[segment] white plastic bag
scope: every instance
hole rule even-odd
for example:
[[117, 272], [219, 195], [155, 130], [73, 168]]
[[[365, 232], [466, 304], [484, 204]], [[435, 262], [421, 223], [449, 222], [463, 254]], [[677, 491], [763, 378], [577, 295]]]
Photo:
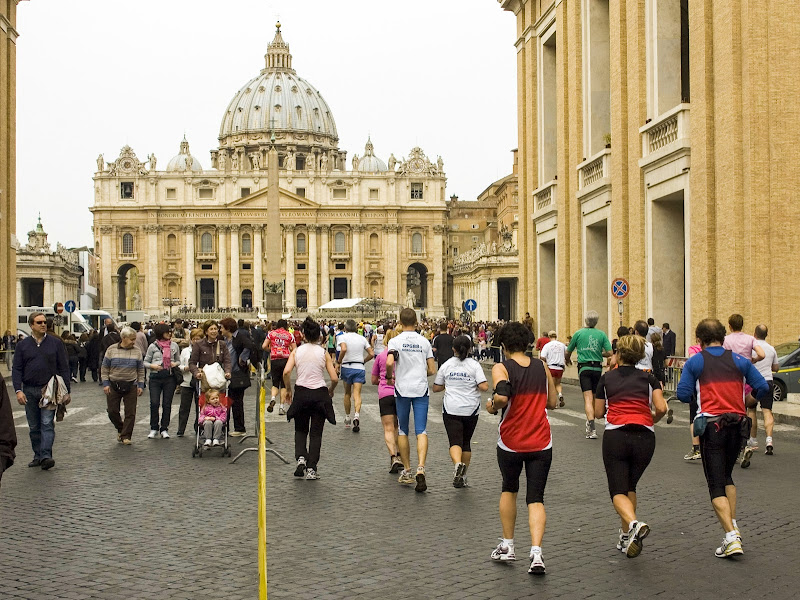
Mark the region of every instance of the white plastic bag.
[[202, 370], [209, 387], [219, 389], [225, 388], [226, 383], [225, 374], [222, 366], [218, 363], [213, 363], [204, 366]]

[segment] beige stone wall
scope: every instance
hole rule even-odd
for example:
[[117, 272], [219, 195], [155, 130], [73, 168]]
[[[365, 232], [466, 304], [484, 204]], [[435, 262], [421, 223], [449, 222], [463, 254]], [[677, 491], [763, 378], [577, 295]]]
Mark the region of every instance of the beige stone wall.
[[[652, 58], [659, 43], [674, 52], [681, 33], [664, 34], [670, 7], [662, 0], [608, 0], [611, 147], [601, 187], [608, 196], [609, 272], [629, 280], [631, 293], [624, 303], [624, 322], [652, 316], [660, 323], [667, 314], [683, 314], [682, 323], [670, 322], [685, 343], [692, 344], [694, 324], [710, 315], [725, 321], [732, 312], [743, 313], [747, 331], [760, 321], [769, 324], [773, 343], [798, 338], [800, 318], [792, 303], [800, 288], [796, 263], [800, 206], [793, 198], [799, 182], [800, 96], [796, 90], [796, 66], [800, 60], [800, 12], [789, 3], [778, 1], [703, 0], [689, 3], [689, 69], [691, 92], [689, 102], [680, 103], [680, 73]], [[598, 207], [580, 205], [585, 197], [579, 165], [586, 160], [584, 71], [587, 59], [584, 0], [499, 0], [502, 8], [516, 14], [518, 72], [520, 301], [537, 319], [537, 286], [556, 286], [558, 330], [579, 329], [586, 306], [586, 264], [596, 268], [583, 249], [588, 211]], [[537, 212], [532, 193], [539, 188], [538, 126], [538, 36], [554, 13], [557, 33], [557, 170], [556, 281], [540, 281], [536, 269], [537, 233], [530, 214]], [[675, 287], [679, 282], [663, 281], [681, 273], [664, 261], [678, 260], [685, 251], [685, 302], [677, 306]]]

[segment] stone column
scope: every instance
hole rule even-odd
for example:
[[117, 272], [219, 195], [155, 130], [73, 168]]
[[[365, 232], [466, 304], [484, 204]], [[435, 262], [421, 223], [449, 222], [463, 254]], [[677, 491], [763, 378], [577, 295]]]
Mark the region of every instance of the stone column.
[[43, 281], [43, 306], [51, 306], [54, 304], [53, 295], [53, 289], [52, 280], [46, 277]]
[[318, 271], [317, 232], [319, 228], [316, 224], [309, 224], [307, 227], [308, 232], [309, 284], [307, 305], [309, 311], [316, 311], [319, 306], [318, 281]]
[[262, 236], [263, 227], [260, 224], [254, 225], [253, 236], [254, 270], [254, 288], [253, 292], [254, 306], [257, 310], [263, 308], [264, 299], [263, 292], [264, 288], [263, 279], [263, 261]]
[[398, 290], [398, 282], [404, 273], [399, 262], [398, 250], [399, 244], [399, 235], [402, 230], [402, 226], [395, 224], [389, 224], [384, 226], [384, 228], [388, 235], [388, 246], [387, 259], [385, 271], [387, 276], [386, 283], [386, 299], [391, 302], [400, 303], [405, 305], [404, 296], [401, 300], [400, 296], [405, 294], [405, 289]]
[[218, 271], [219, 277], [218, 296], [218, 307], [229, 307], [229, 299], [227, 248], [227, 237], [228, 225], [220, 225], [218, 228]]
[[478, 305], [475, 317], [479, 320], [489, 320], [489, 314], [488, 310], [489, 302], [489, 281], [485, 276], [480, 278], [479, 285], [479, 291], [477, 301]]
[[490, 278], [489, 281], [488, 316], [488, 320], [493, 321], [498, 319], [498, 282], [496, 278]]
[[[112, 311], [121, 308], [117, 306], [117, 286], [113, 284], [112, 277], [116, 275], [112, 270], [112, 254], [115, 254], [112, 239], [113, 226], [109, 225], [102, 225], [99, 227], [100, 239], [100, 250], [101, 276], [99, 284], [100, 288], [100, 307]], [[116, 312], [111, 313], [116, 315]]]
[[146, 275], [148, 284], [145, 288], [146, 292], [146, 301], [145, 310], [153, 311], [156, 314], [160, 314], [162, 307], [161, 299], [159, 296], [159, 282], [161, 281], [160, 264], [158, 249], [158, 235], [161, 228], [159, 225], [149, 224], [144, 226], [147, 238]]
[[240, 262], [239, 239], [239, 234], [240, 226], [237, 224], [232, 224], [230, 227], [231, 264], [230, 295], [231, 306], [241, 306], [241, 298], [239, 276], [240, 278]]
[[362, 297], [363, 280], [364, 276], [363, 267], [363, 258], [362, 239], [365, 226], [358, 224], [351, 226], [352, 236], [352, 286], [351, 297], [355, 298]]
[[320, 256], [321, 266], [321, 306], [330, 301], [330, 262], [329, 243], [330, 225], [321, 225], [319, 228], [321, 232], [321, 252]]
[[195, 225], [184, 225], [183, 228], [185, 239], [185, 271], [183, 291], [183, 295], [188, 305], [197, 307], [196, 290], [195, 257]]
[[295, 271], [296, 267], [295, 258], [295, 224], [281, 225], [285, 232], [285, 293], [284, 295], [286, 306], [295, 306], [296, 302], [295, 277]]
[[436, 225], [432, 228], [434, 233], [433, 262], [434, 272], [433, 285], [432, 307], [435, 315], [445, 315], [444, 298], [443, 296], [446, 283], [446, 267], [444, 262], [443, 241], [443, 236], [446, 230], [445, 225]]

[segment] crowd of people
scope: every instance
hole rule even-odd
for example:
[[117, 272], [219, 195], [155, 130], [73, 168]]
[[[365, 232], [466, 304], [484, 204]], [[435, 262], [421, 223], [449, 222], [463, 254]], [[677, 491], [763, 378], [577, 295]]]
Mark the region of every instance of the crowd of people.
[[[108, 414], [120, 444], [131, 445], [138, 396], [150, 389], [150, 439], [168, 439], [172, 399], [180, 391], [178, 436], [184, 436], [194, 404], [194, 427], [200, 429], [206, 446], [217, 445], [230, 416], [231, 436], [246, 435], [243, 399], [254, 369], [263, 366], [272, 382], [268, 408], [294, 421], [296, 477], [318, 480], [324, 423], [337, 424], [333, 401], [340, 379], [343, 384], [344, 427], [357, 434], [361, 428], [362, 388], [369, 381], [378, 387], [379, 406], [390, 473], [398, 474], [398, 483], [427, 491], [429, 377], [433, 376], [433, 392], [443, 392], [442, 419], [448, 440], [455, 489], [467, 486], [472, 441], [481, 408], [500, 417], [496, 455], [502, 481], [499, 507], [502, 538], [490, 557], [499, 561], [516, 560], [514, 535], [520, 479], [524, 467], [531, 544], [529, 573], [545, 574], [542, 546], [546, 520], [544, 496], [554, 448], [546, 411], [565, 406], [561, 379], [576, 354], [578, 378], [584, 399], [586, 440], [597, 439], [596, 419], [606, 419], [601, 448], [612, 506], [621, 520], [616, 548], [632, 559], [640, 554], [651, 528], [637, 514], [637, 485], [655, 453], [655, 423], [672, 416], [663, 393], [666, 357], [674, 353], [675, 335], [666, 323], [661, 327], [643, 320], [619, 329], [613, 342], [597, 327], [598, 313], [589, 310], [583, 327], [561, 343], [555, 331], [545, 331], [537, 341], [529, 316], [522, 322], [463, 324], [457, 321], [419, 322], [416, 311], [404, 308], [397, 319], [378, 323], [302, 321], [251, 324], [226, 317], [220, 321], [132, 324], [119, 329], [109, 318], [101, 331], [79, 341], [48, 334], [45, 315], [33, 313], [29, 319], [33, 335], [17, 344], [11, 373], [18, 402], [25, 406], [34, 456], [29, 467], [53, 468], [54, 416], [70, 402], [70, 384], [90, 370], [107, 396]], [[728, 557], [742, 553], [742, 537], [736, 521], [736, 488], [731, 475], [738, 458], [744, 468], [757, 448], [755, 406], [760, 401], [766, 418], [771, 404], [769, 381], [778, 364], [774, 349], [766, 343], [767, 326], [758, 325], [755, 336], [744, 335], [741, 315], [729, 317], [729, 334], [717, 319], [701, 320], [677, 387], [677, 399], [690, 405], [694, 454], [703, 463], [712, 505], [726, 535], [715, 556]], [[209, 385], [205, 367], [212, 365], [223, 373], [231, 411], [220, 405], [220, 385]], [[58, 380], [65, 393], [44, 397], [50, 381]], [[410, 421], [413, 412], [416, 465], [411, 462]], [[773, 453], [772, 418], [766, 421], [768, 454]], [[479, 360], [493, 361], [490, 383]], [[13, 451], [0, 452], [4, 469], [13, 459]], [[492, 393], [484, 404], [481, 396], [491, 385]], [[205, 392], [205, 404], [199, 409], [198, 397]]]

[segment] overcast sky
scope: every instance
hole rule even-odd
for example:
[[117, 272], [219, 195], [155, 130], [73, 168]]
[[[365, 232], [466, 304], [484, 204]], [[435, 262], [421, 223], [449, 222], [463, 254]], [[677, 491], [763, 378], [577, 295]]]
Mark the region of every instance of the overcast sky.
[[376, 154], [385, 161], [392, 152], [399, 160], [418, 144], [433, 161], [441, 154], [448, 180], [447, 194], [472, 200], [491, 183], [512, 171], [512, 149], [517, 147], [515, 18], [492, 0], [113, 0], [31, 0], [18, 6], [17, 77], [17, 234], [23, 244], [40, 211], [50, 242], [72, 246], [92, 245], [92, 178], [99, 152], [112, 162], [127, 143], [143, 162], [154, 151], [160, 170], [177, 151], [185, 131], [192, 153], [210, 170], [210, 150], [216, 147], [221, 118], [234, 94], [264, 67], [264, 55], [280, 18], [284, 40], [290, 45], [295, 71], [319, 90], [331, 108], [344, 151], [362, 156], [367, 136], [371, 135]]

